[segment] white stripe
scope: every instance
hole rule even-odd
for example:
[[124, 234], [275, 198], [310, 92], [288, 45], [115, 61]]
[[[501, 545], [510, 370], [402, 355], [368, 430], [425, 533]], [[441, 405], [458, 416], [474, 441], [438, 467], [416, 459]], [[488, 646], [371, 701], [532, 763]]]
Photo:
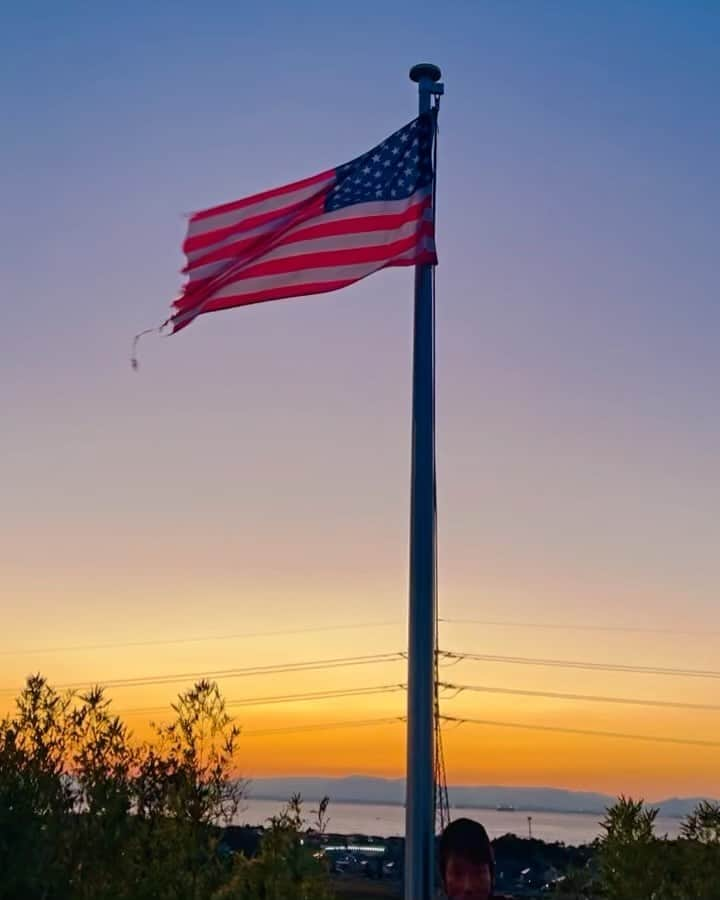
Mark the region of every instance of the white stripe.
[[357, 281], [393, 263], [410, 262], [422, 251], [434, 252], [435, 246], [432, 238], [425, 237], [419, 244], [406, 252], [390, 259], [372, 263], [327, 267], [248, 279], [241, 279], [237, 282], [226, 286], [186, 312], [176, 314], [175, 321], [177, 326], [183, 325], [202, 313], [207, 304], [214, 301], [232, 298], [242, 300], [262, 291], [280, 288], [286, 288], [288, 297], [302, 295], [302, 286], [310, 284], [331, 284], [338, 281]]
[[389, 201], [378, 200], [359, 203], [322, 214], [322, 221], [337, 221], [343, 219], [377, 215], [402, 213], [415, 204], [430, 196], [432, 192], [432, 188], [429, 186], [420, 188], [408, 197]]
[[296, 205], [326, 190], [328, 186], [334, 182], [335, 178], [334, 172], [327, 179], [288, 193], [283, 193], [238, 209], [225, 212], [212, 216], [189, 221], [187, 237], [193, 237], [222, 228], [236, 225], [248, 218]]
[[[296, 257], [318, 252], [366, 247], [380, 247], [394, 241], [409, 237], [418, 231], [422, 219], [403, 223], [395, 228], [378, 231], [359, 232], [343, 235], [332, 235], [287, 243], [283, 240], [276, 248], [257, 257], [248, 259], [247, 267], [278, 259]], [[234, 265], [239, 274], [245, 267], [240, 257], [236, 260], [230, 258], [196, 268], [189, 273], [189, 283], [210, 277]]]
[[361, 232], [345, 235], [335, 235], [282, 244], [273, 250], [264, 254], [258, 259], [253, 261], [251, 265], [260, 264], [278, 259], [298, 257], [318, 252], [366, 247], [371, 248], [381, 247], [391, 242], [410, 237], [417, 232], [420, 226], [420, 221], [409, 221], [395, 228], [382, 231]]
[[[340, 221], [350, 218], [384, 215], [396, 215], [405, 211], [429, 196], [430, 188], [421, 188], [409, 197], [398, 201], [375, 201], [353, 205], [306, 220], [289, 229], [286, 233], [277, 236], [281, 244], [304, 228], [309, 227], [314, 223]], [[187, 258], [191, 262], [223, 246], [248, 237], [255, 237], [282, 227], [280, 221], [275, 221], [243, 234], [231, 236], [207, 248], [187, 254]], [[242, 252], [236, 258], [230, 257], [192, 269], [188, 274], [188, 283], [213, 276], [231, 265], [242, 264]], [[363, 232], [356, 246], [360, 246], [367, 241], [369, 245], [383, 242], [383, 238], [370, 244], [373, 235], [385, 235], [384, 241], [390, 240], [393, 229], [383, 232]], [[427, 221], [433, 221], [433, 210], [429, 208], [424, 211], [423, 218]], [[254, 261], [275, 258], [270, 251]], [[410, 223], [413, 229], [417, 227], [417, 223]], [[328, 245], [328, 249], [336, 249]], [[347, 242], [349, 238], [342, 238]]]
[[339, 280], [357, 280], [387, 265], [388, 262], [414, 258], [422, 250], [434, 250], [434, 242], [429, 238], [425, 238], [422, 242], [401, 254], [385, 260], [335, 266], [327, 266], [314, 269], [296, 270], [292, 272], [247, 278], [239, 277], [237, 281], [228, 284], [212, 294], [209, 300], [216, 300], [231, 297], [241, 297], [258, 292], [281, 287], [292, 287], [303, 284], [322, 282], [333, 282]]
[[248, 230], [240, 232], [234, 232], [221, 240], [200, 249], [190, 251], [185, 254], [189, 264], [196, 261], [216, 250], [242, 240], [256, 238], [266, 233], [275, 231], [281, 229], [290, 222], [297, 214], [296, 210], [284, 216], [276, 218], [264, 224]]

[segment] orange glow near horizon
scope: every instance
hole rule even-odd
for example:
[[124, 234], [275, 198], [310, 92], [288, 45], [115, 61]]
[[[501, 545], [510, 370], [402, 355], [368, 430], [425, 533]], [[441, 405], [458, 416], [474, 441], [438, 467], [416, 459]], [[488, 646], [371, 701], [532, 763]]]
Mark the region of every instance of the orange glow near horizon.
[[[230, 713], [242, 729], [238, 771], [243, 777], [363, 774], [402, 778], [405, 767], [404, 691], [367, 696], [238, 706], [241, 701], [380, 686], [399, 686], [406, 680], [405, 663], [401, 661], [329, 670], [219, 678]], [[448, 723], [444, 729], [448, 776], [451, 784], [494, 784], [555, 787], [633, 794], [655, 800], [671, 795], [712, 795], [717, 792], [716, 748], [467, 723]], [[309, 630], [304, 634], [257, 636], [258, 628], [247, 629], [256, 637], [80, 651], [66, 649], [48, 656], [42, 669], [54, 685], [92, 680], [213, 671], [389, 652], [402, 648], [404, 625], [383, 623], [368, 629]], [[464, 692], [452, 698], [449, 690], [442, 711], [449, 716], [537, 726], [685, 738], [691, 740], [720, 741], [720, 730], [712, 713], [487, 693]], [[527, 690], [713, 703], [712, 685], [685, 682], [615, 673], [581, 672], [461, 661], [442, 670], [449, 684]], [[191, 684], [189, 680], [171, 684], [108, 687], [107, 694], [137, 740], [151, 739], [150, 721], [168, 721], [171, 698]], [[540, 646], [536, 631], [529, 637], [513, 633], [514, 655], [604, 659], [593, 635], [576, 640], [571, 653], [550, 634]], [[509, 629], [443, 625], [443, 645], [492, 654], [507, 651]], [[20, 684], [28, 659], [20, 654], [2, 659], [3, 684]], [[636, 665], [647, 661], [658, 652], [658, 637], [653, 652], [635, 650]], [[0, 711], [10, 711], [11, 693], [0, 695]], [[399, 721], [353, 727], [351, 723], [395, 718]], [[697, 659], [695, 667], [712, 664], [709, 656]], [[295, 631], [292, 620], [276, 631]], [[113, 642], [123, 642], [120, 630]], [[478, 631], [485, 631], [478, 645]]]

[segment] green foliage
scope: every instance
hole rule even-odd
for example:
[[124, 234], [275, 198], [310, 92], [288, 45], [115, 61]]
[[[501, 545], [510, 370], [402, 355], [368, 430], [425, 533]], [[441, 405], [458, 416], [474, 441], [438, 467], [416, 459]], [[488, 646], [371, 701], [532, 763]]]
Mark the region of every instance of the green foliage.
[[646, 808], [643, 802], [622, 797], [608, 810], [603, 826], [605, 833], [598, 843], [602, 896], [614, 900], [720, 900], [720, 806], [703, 801], [683, 823], [679, 841], [655, 835], [656, 810]]
[[645, 808], [643, 801], [636, 802], [629, 798], [621, 797], [613, 807], [609, 808], [602, 824], [605, 833], [600, 843], [601, 878], [608, 896], [616, 900], [653, 900], [657, 874], [654, 870], [656, 855], [654, 825], [658, 810]]
[[216, 683], [202, 681], [179, 696], [170, 722], [155, 727], [155, 741], [137, 745], [99, 686], [78, 695], [57, 693], [40, 675], [31, 677], [16, 702], [16, 713], [0, 722], [0, 900], [208, 900], [212, 897], [320, 900], [325, 897], [325, 871], [303, 845], [300, 834], [303, 827], [299, 797], [272, 822], [258, 858], [251, 861], [221, 851], [222, 826], [233, 821], [245, 786], [236, 777], [239, 731], [230, 718]]
[[[326, 868], [322, 860], [314, 856], [304, 844], [302, 836], [307, 830], [307, 824], [302, 815], [302, 798], [296, 794], [280, 814], [270, 819], [270, 826], [264, 837], [260, 855], [251, 861], [240, 857], [233, 880], [215, 895], [213, 900], [331, 900], [332, 896], [328, 884]], [[327, 802], [321, 805], [322, 814], [327, 810]]]
[[[206, 898], [226, 879], [228, 864], [218, 853], [220, 833], [216, 826], [232, 822], [242, 795], [243, 785], [232, 777], [232, 767], [237, 754], [239, 731], [228, 715], [217, 685], [207, 681], [200, 681], [190, 690], [180, 695], [173, 707], [175, 717], [172, 722], [157, 728], [157, 743], [144, 746], [137, 775], [138, 792], [137, 815], [145, 827], [145, 866], [153, 874], [148, 883], [163, 885], [164, 897]], [[163, 851], [162, 856], [157, 853], [158, 843]]]
[[701, 801], [693, 813], [686, 817], [682, 825], [681, 834], [684, 839], [704, 844], [720, 845], [720, 804], [707, 801]]
[[58, 695], [38, 675], [28, 679], [26, 687], [17, 701], [16, 716], [4, 719], [0, 727], [0, 872], [2, 876], [0, 897], [28, 897], [65, 896], [68, 889], [68, 875], [63, 861], [71, 849], [73, 795], [72, 786], [64, 776], [64, 763], [68, 747], [67, 722], [71, 697]]

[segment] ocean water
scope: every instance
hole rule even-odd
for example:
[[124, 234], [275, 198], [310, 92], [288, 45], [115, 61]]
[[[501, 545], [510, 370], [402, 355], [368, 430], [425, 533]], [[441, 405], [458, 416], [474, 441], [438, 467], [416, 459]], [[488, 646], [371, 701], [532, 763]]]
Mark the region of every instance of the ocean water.
[[[572, 846], [592, 841], [601, 834], [600, 814], [539, 812], [530, 814], [520, 811], [505, 811], [463, 808], [451, 810], [453, 818], [464, 816], [478, 820], [484, 824], [491, 838], [510, 833], [527, 838], [531, 824], [533, 837], [548, 842], [563, 842]], [[343, 834], [374, 835], [384, 837], [404, 835], [404, 808], [400, 806], [375, 804], [331, 803], [328, 812], [329, 818], [328, 831]], [[266, 823], [269, 817], [278, 813], [283, 805], [281, 801], [247, 798], [236, 818], [236, 824], [261, 825]], [[657, 835], [677, 836], [681, 821], [672, 818], [657, 818]], [[312, 810], [318, 805], [308, 800], [304, 808], [308, 820], [312, 820]], [[528, 823], [528, 815], [532, 815], [532, 822]]]

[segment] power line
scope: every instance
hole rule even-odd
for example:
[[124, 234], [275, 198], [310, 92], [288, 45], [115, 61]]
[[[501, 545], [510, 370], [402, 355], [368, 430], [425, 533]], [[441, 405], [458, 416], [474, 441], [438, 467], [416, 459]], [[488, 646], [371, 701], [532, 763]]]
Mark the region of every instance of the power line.
[[115, 642], [36, 648], [8, 649], [0, 650], [0, 656], [42, 654], [65, 653], [136, 647], [142, 647], [236, 640], [298, 635], [346, 630], [356, 630], [401, 626], [399, 621], [385, 621], [381, 622], [353, 623], [341, 625], [317, 626], [292, 629], [246, 632], [178, 638]]
[[676, 636], [698, 636], [703, 637], [720, 635], [720, 630], [683, 630], [672, 628], [667, 628], [636, 626], [585, 624], [572, 624], [552, 622], [523, 622], [508, 620], [476, 619], [469, 618], [441, 618], [440, 621], [445, 624], [478, 625], [489, 627], [545, 630], [632, 633], [662, 634]]
[[566, 660], [521, 657], [442, 651], [444, 657], [451, 660], [463, 660], [512, 664], [540, 667], [551, 667], [577, 669], [592, 671], [608, 671], [678, 677], [720, 679], [720, 671], [711, 670], [684, 669], [653, 666], [646, 666]]
[[545, 732], [621, 739], [670, 744], [709, 747], [715, 748], [720, 747], [720, 741], [697, 740], [606, 731], [520, 723], [447, 716], [442, 716], [443, 720], [459, 725], [470, 724], [489, 727], [530, 730]]
[[636, 698], [581, 694], [547, 691], [501, 688], [478, 685], [458, 685], [450, 683], [442, 683], [438, 686], [445, 689], [458, 691], [453, 697], [445, 696], [444, 700], [452, 701], [463, 692], [474, 692], [518, 696], [592, 702], [611, 704], [633, 705], [666, 708], [682, 709], [700, 711], [720, 711], [720, 704], [709, 704]]
[[[309, 661], [275, 665], [184, 673], [176, 673], [172, 674], [121, 679], [96, 680], [92, 682], [77, 682], [55, 685], [55, 689], [70, 690], [83, 688], [91, 684], [99, 683], [106, 687], [131, 687], [168, 684], [191, 679], [209, 678], [213, 679], [226, 678], [247, 677], [256, 675], [277, 674], [306, 671], [315, 671], [399, 661], [406, 657], [402, 652]], [[19, 688], [1, 688], [0, 693], [6, 694], [19, 692]]]
[[404, 716], [371, 719], [317, 724], [302, 726], [292, 726], [285, 728], [265, 729], [241, 732], [243, 737], [260, 737], [296, 733], [342, 729], [396, 724], [406, 721]]
[[[225, 707], [241, 707], [322, 700], [341, 698], [360, 697], [398, 692], [406, 689], [405, 684], [390, 684], [380, 686], [349, 689], [344, 689], [315, 692], [235, 699], [225, 700]], [[135, 707], [116, 710], [116, 714], [134, 714], [164, 712], [172, 709], [171, 703], [163, 706]]]
[[[16, 656], [84, 652], [139, 647], [166, 646], [287, 636], [340, 631], [367, 630], [401, 626], [402, 622], [396, 620], [306, 627], [291, 629], [267, 630], [174, 638], [164, 638], [29, 648], [0, 649], [0, 656]], [[643, 633], [692, 636], [720, 636], [719, 630], [681, 630], [669, 628], [652, 628], [637, 626], [610, 626], [590, 624], [582, 625], [542, 622], [522, 622], [507, 620], [460, 618], [439, 618], [441, 624], [479, 625], [485, 627], [512, 628], [534, 630], [556, 630], [598, 632]]]

